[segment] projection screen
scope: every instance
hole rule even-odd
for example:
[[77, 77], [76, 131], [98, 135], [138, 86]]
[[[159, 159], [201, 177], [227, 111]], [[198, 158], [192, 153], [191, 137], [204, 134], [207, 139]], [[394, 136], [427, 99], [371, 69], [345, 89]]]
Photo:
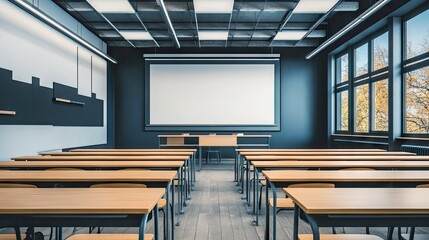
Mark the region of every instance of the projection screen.
[[279, 103], [278, 99], [279, 77], [278, 60], [266, 60], [240, 59], [228, 60], [208, 59], [174, 60], [168, 61], [152, 61], [146, 62], [146, 128], [172, 130], [278, 130], [278, 120]]

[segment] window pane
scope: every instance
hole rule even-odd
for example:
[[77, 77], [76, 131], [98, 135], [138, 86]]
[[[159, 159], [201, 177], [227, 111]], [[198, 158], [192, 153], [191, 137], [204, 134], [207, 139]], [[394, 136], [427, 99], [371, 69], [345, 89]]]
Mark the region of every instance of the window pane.
[[384, 68], [388, 66], [388, 56], [389, 52], [388, 45], [388, 32], [387, 32], [374, 39], [373, 44], [373, 70], [376, 70]]
[[365, 44], [359, 47], [355, 50], [355, 77], [368, 73], [368, 43]]
[[349, 80], [349, 65], [348, 54], [346, 54], [337, 59], [337, 83], [341, 83]]
[[348, 92], [346, 91], [342, 91], [344, 92], [337, 93], [337, 130], [342, 131], [347, 131], [348, 129], [349, 114], [348, 113], [349, 104], [348, 99]]
[[375, 131], [388, 131], [388, 112], [389, 114], [388, 107], [388, 80], [386, 79], [384, 80], [378, 81], [373, 84], [374, 101], [373, 105], [373, 109], [374, 123], [373, 127]]
[[366, 85], [362, 85], [355, 88], [355, 131], [358, 132], [368, 132], [369, 128], [369, 89], [368, 84], [364, 84]]
[[407, 59], [420, 55], [429, 51], [429, 23], [428, 25], [429, 17], [429, 10], [428, 10], [418, 15], [411, 19], [406, 22], [406, 36], [407, 42], [406, 51]]
[[429, 133], [429, 67], [425, 67], [405, 74], [406, 84], [406, 127], [405, 132], [408, 133], [421, 134], [425, 134]]

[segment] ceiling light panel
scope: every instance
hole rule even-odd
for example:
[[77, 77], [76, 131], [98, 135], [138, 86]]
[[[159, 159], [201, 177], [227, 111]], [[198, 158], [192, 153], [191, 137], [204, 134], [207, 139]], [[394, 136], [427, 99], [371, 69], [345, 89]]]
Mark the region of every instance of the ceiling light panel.
[[289, 40], [298, 40], [302, 39], [307, 32], [308, 31], [302, 30], [288, 30], [286, 31], [278, 32], [274, 39], [274, 41]]
[[145, 31], [141, 31], [125, 30], [120, 30], [119, 32], [125, 39], [130, 40], [153, 40], [153, 38], [149, 32]]
[[228, 31], [200, 31], [199, 30], [198, 35], [200, 41], [205, 40], [224, 40], [226, 41], [228, 37]]
[[331, 8], [335, 6], [335, 4], [340, 0], [300, 0], [299, 2], [293, 11], [295, 13], [324, 13], [328, 12]]
[[194, 9], [196, 13], [232, 13], [234, 4], [234, 0], [194, 0]]
[[87, 1], [97, 12], [102, 13], [135, 13], [134, 9], [131, 5], [128, 0], [87, 0]]

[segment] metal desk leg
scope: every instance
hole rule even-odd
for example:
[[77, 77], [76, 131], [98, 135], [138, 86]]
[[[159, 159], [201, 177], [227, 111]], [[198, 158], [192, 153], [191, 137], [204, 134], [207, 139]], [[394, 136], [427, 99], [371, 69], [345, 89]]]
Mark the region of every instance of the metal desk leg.
[[316, 221], [315, 220], [311, 215], [306, 214], [307, 219], [309, 224], [312, 229], [313, 235], [313, 240], [320, 240], [320, 235], [319, 228]]
[[246, 176], [247, 174], [246, 183], [246, 197], [248, 206], [250, 206], [250, 190], [251, 186], [250, 182], [251, 178], [250, 169], [250, 161], [247, 160], [246, 163], [247, 172]]
[[142, 219], [139, 231], [139, 240], [144, 240], [145, 229], [147, 224], [148, 214], [144, 214]]
[[[171, 214], [172, 218], [172, 232], [174, 231], [174, 218], [176, 213], [175, 212], [175, 187], [173, 183], [172, 190], [172, 216]], [[180, 226], [178, 225], [180, 224], [177, 218], [176, 226]], [[173, 232], [172, 235], [172, 240], [174, 236]]]
[[[273, 214], [272, 219], [273, 223], [273, 240], [276, 240], [276, 222], [277, 204], [277, 194], [275, 184], [267, 180], [267, 190], [268, 188], [268, 187], [272, 189], [273, 195]], [[268, 197], [266, 200], [268, 201]], [[268, 206], [268, 203], [267, 204]]]
[[258, 184], [257, 184], [255, 189], [256, 201], [254, 203], [256, 211], [256, 218], [255, 222], [256, 226], [259, 226], [259, 197], [258, 199], [259, 193], [259, 173], [258, 169], [255, 168], [256, 176], [256, 180]]
[[154, 210], [153, 209], [154, 215], [154, 228], [155, 240], [159, 240], [159, 211], [158, 204], [156, 204]]
[[[56, 227], [55, 232], [56, 230], [56, 239], [61, 240], [63, 239], [62, 234], [62, 227]], [[33, 231], [33, 235], [34, 237], [34, 233]], [[33, 230], [34, 232], [34, 227]]]
[[256, 176], [257, 172], [255, 168], [254, 167], [253, 178], [253, 192], [252, 190], [253, 194], [253, 214], [256, 214], [256, 191], [257, 185], [256, 178], [257, 178]]
[[182, 214], [184, 213], [183, 207], [184, 209], [183, 192], [184, 194], [183, 189], [183, 167], [180, 167], [178, 175], [178, 195], [179, 213]]
[[237, 177], [238, 179], [237, 174], [238, 176], [237, 171], [238, 155], [238, 154], [237, 150], [236, 152], [234, 162], [234, 180], [235, 182], [239, 181], [237, 179]]
[[[243, 167], [243, 173], [244, 171], [242, 182], [243, 189], [242, 187], [242, 194], [243, 192], [245, 196], [242, 197], [242, 199], [246, 199], [247, 200], [248, 192], [248, 186], [247, 181], [249, 177], [248, 174], [248, 162], [244, 163], [244, 159], [243, 162], [243, 164], [246, 164], [246, 167]], [[245, 202], [248, 203], [247, 201]], [[244, 177], [245, 175], [245, 179]]]
[[294, 223], [293, 228], [293, 240], [298, 240], [298, 232], [299, 216], [299, 209], [298, 205], [295, 204], [294, 209], [294, 216], [293, 225]]
[[266, 207], [265, 224], [265, 233], [264, 238], [265, 240], [269, 240], [270, 236], [269, 235], [270, 223], [269, 217], [270, 219], [269, 212], [269, 182], [267, 179], [266, 192], [265, 197], [266, 199], [265, 204], [266, 202]]
[[191, 198], [191, 184], [192, 186], [191, 179], [191, 172], [190, 174], [191, 168], [191, 159], [190, 157], [187, 161], [187, 168], [185, 168], [186, 182], [186, 200], [190, 200]]
[[192, 156], [192, 170], [193, 178], [193, 182], [192, 186], [194, 186], [194, 184], [196, 181], [196, 163], [195, 165], [196, 159], [196, 154], [195, 152]]
[[[169, 240], [169, 231], [170, 233], [169, 225], [170, 215], [174, 215], [174, 211], [170, 212], [170, 205], [173, 206], [171, 203], [171, 198], [170, 191], [173, 191], [174, 186], [171, 181], [167, 184], [166, 193], [166, 203], [167, 201], [165, 212], [165, 218], [167, 219], [165, 222], [166, 225], [164, 226], [165, 232], [164, 239]], [[174, 227], [174, 220], [172, 223], [172, 233], [173, 235]], [[174, 197], [174, 191], [173, 193], [173, 199]]]
[[200, 145], [198, 152], [199, 150], [199, 171], [201, 171], [202, 165], [201, 167], [202, 163], [202, 148]]

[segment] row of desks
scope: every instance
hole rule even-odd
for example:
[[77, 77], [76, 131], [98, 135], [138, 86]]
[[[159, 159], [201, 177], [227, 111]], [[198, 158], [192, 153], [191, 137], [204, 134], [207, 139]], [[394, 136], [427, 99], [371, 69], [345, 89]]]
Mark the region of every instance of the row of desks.
[[[8, 169], [12, 170], [23, 169], [27, 171], [2, 171], [0, 178], [0, 183], [31, 183], [43, 188], [56, 187], [60, 186], [66, 189], [80, 187], [88, 187], [96, 183], [116, 183], [120, 182], [133, 183], [143, 183], [150, 187], [162, 187], [167, 200], [166, 214], [168, 219], [169, 215], [174, 223], [174, 187], [171, 187], [174, 178], [179, 176], [179, 186], [182, 194], [179, 194], [179, 207], [183, 213], [183, 206], [185, 203], [182, 184], [187, 180], [186, 187], [191, 185], [190, 179], [195, 182], [195, 173], [190, 173], [193, 168], [193, 163], [195, 150], [188, 151], [156, 150], [148, 150], [134, 149], [132, 152], [122, 151], [91, 152], [88, 154], [80, 151], [67, 153], [43, 153], [44, 156], [31, 156], [14, 158], [15, 161], [0, 162], [0, 169]], [[144, 226], [141, 218], [137, 221], [139, 225], [131, 224], [127, 216], [128, 212], [123, 212], [122, 218], [126, 220], [126, 226], [141, 226], [140, 237], [144, 232]], [[72, 168], [89, 169], [89, 171], [31, 171], [53, 168]], [[125, 168], [136, 168], [136, 170], [124, 171], [99, 171], [102, 170], [115, 170]], [[104, 220], [100, 220], [97, 215], [97, 226], [106, 226]], [[174, 226], [171, 226], [171, 239], [174, 239]], [[156, 169], [157, 171], [138, 170], [138, 168], [152, 169]], [[170, 201], [173, 208], [171, 214], [169, 210]], [[169, 232], [167, 229], [166, 239], [169, 239]], [[158, 229], [156, 223], [156, 238]], [[119, 205], [118, 212], [122, 211]], [[142, 217], [147, 219], [147, 214]], [[185, 194], [188, 195], [188, 187]], [[172, 192], [172, 196], [170, 196], [170, 188]], [[154, 215], [158, 215], [156, 210]], [[164, 171], [168, 169], [173, 171]], [[169, 224], [168, 220], [165, 224]]]
[[[264, 151], [257, 151], [245, 154], [245, 150], [238, 150], [246, 165], [243, 169], [248, 170], [252, 164], [254, 168], [254, 188], [253, 205], [256, 216], [256, 223], [258, 223], [258, 201], [257, 197], [258, 193], [259, 172], [261, 171], [267, 180], [267, 186], [265, 194], [266, 202], [266, 223], [265, 238], [270, 240], [270, 215], [268, 199], [271, 190], [274, 200], [272, 216], [273, 226], [272, 237], [276, 240], [276, 205], [277, 193], [276, 189], [297, 183], [334, 183], [340, 189], [327, 189], [327, 195], [337, 200], [333, 201], [327, 197], [326, 203], [332, 203], [330, 211], [324, 212], [311, 212], [320, 205], [316, 204], [320, 194], [325, 194], [325, 189], [282, 189], [288, 195], [295, 194], [296, 198], [291, 199], [301, 201], [295, 208], [294, 239], [297, 239], [298, 225], [297, 217], [305, 215], [313, 229], [314, 239], [319, 239], [318, 227], [325, 226], [414, 226], [428, 225], [426, 216], [421, 214], [429, 210], [429, 204], [416, 205], [411, 201], [398, 201], [397, 212], [393, 215], [376, 216], [373, 221], [367, 212], [363, 211], [364, 215], [359, 216], [366, 221], [356, 221], [356, 216], [351, 216], [356, 209], [362, 209], [362, 205], [353, 210], [353, 206], [348, 205], [345, 209], [350, 211], [341, 212], [335, 203], [344, 201], [352, 204], [357, 201], [370, 209], [378, 209], [376, 205], [372, 205], [365, 195], [366, 190], [369, 195], [374, 194], [376, 198], [380, 196], [376, 194], [393, 188], [397, 189], [384, 196], [383, 200], [402, 199], [404, 193], [413, 192], [417, 194], [429, 194], [429, 190], [423, 189], [416, 190], [412, 188], [404, 189], [400, 187], [414, 187], [419, 184], [429, 183], [429, 171], [423, 171], [429, 167], [429, 158], [412, 156], [408, 153], [390, 153], [377, 151], [372, 154], [368, 151], [360, 156], [358, 152], [352, 151], [342, 154], [338, 152], [313, 151], [301, 154], [294, 155], [293, 151], [282, 151], [270, 150], [264, 155]], [[374, 171], [333, 171], [341, 168], [362, 167], [390, 170]], [[356, 189], [356, 187], [384, 187], [380, 189]], [[387, 205], [383, 208], [377, 210], [384, 214], [388, 214]], [[416, 220], [420, 223], [413, 225], [413, 220], [420, 217], [427, 222]], [[408, 217], [408, 224], [397, 224], [403, 220]], [[409, 215], [412, 208], [416, 208], [415, 215]], [[298, 169], [307, 169], [324, 170], [320, 171], [295, 170]], [[250, 171], [247, 172], [247, 182], [250, 177]], [[402, 171], [390, 171], [394, 169], [402, 169]], [[353, 196], [359, 196], [363, 198], [359, 200]], [[382, 205], [382, 201], [378, 201], [377, 204]], [[408, 210], [400, 212], [400, 208]], [[276, 169], [289, 169], [287, 170], [274, 170]], [[249, 200], [250, 195], [245, 194]], [[371, 214], [376, 214], [374, 210]], [[409, 171], [413, 169], [418, 171]]]

